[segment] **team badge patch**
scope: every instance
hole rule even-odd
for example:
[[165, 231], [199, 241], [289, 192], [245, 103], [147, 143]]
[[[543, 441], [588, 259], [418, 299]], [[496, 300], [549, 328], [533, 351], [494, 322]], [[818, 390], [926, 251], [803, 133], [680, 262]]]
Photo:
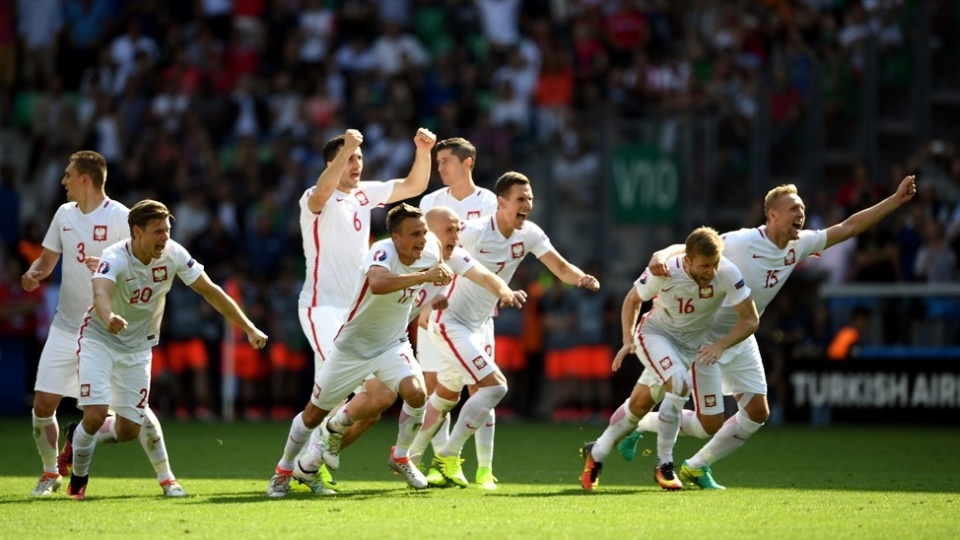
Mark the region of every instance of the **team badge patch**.
[[525, 254], [524, 246], [522, 242], [511, 244], [511, 253], [513, 259], [518, 259], [522, 258]]
[[714, 394], [704, 395], [704, 402], [706, 407], [713, 407], [717, 406], [717, 401], [718, 403], [717, 396]]
[[647, 276], [647, 271], [645, 270], [641, 275], [639, 279], [640, 284], [646, 284]]
[[359, 191], [355, 193], [356, 200], [357, 199], [361, 206], [364, 206], [369, 204], [369, 200], [365, 193], [363, 191]]
[[90, 397], [91, 393], [91, 389], [90, 384], [81, 384], [80, 389], [80, 397]]
[[794, 249], [791, 247], [784, 259], [784, 265], [792, 265], [796, 263], [796, 254]]
[[673, 364], [672, 360], [668, 357], [663, 357], [659, 362], [660, 365], [663, 370], [669, 370], [673, 365]]
[[487, 366], [487, 362], [483, 356], [478, 356], [472, 360], [472, 364], [473, 363], [477, 370], [481, 370], [485, 368]]
[[103, 274], [107, 274], [110, 270], [110, 266], [108, 262], [104, 261], [99, 264], [97, 271], [97, 273]]
[[699, 297], [702, 299], [708, 299], [714, 297], [714, 289], [713, 285], [708, 285], [708, 286], [699, 290]]
[[187, 266], [188, 268], [192, 268], [196, 262], [195, 259], [192, 258], [188, 261]]
[[153, 283], [159, 283], [167, 280], [168, 274], [166, 266], [154, 267], [152, 271]]
[[467, 214], [467, 219], [473, 219], [481, 217], [481, 212], [477, 210], [478, 211], [468, 211]]
[[93, 241], [107, 241], [107, 235], [108, 229], [106, 225], [95, 225], [93, 231]]
[[373, 259], [381, 262], [386, 260], [387, 256], [386, 251], [382, 250], [377, 250], [374, 254]]

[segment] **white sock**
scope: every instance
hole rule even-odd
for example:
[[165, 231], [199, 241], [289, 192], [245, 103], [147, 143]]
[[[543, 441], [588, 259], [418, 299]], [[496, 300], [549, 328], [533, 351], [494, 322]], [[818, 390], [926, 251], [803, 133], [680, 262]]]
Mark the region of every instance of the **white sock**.
[[[412, 456], [418, 464], [422, 459], [422, 454], [432, 439], [434, 446], [434, 455], [439, 451], [436, 445], [436, 434], [449, 429], [447, 419], [450, 411], [456, 406], [457, 402], [441, 398], [434, 393], [428, 398], [421, 427], [408, 450], [408, 455]], [[449, 437], [444, 437], [445, 442]]]
[[710, 435], [704, 428], [696, 411], [687, 409], [681, 410], [681, 428], [680, 435], [691, 436], [696, 438], [705, 439], [710, 437]]
[[599, 438], [595, 442], [591, 453], [595, 462], [603, 462], [607, 456], [611, 453], [614, 445], [635, 429], [640, 419], [629, 410], [629, 399], [627, 399], [611, 416], [607, 427]]
[[116, 430], [116, 417], [113, 415], [108, 415], [105, 419], [103, 424], [96, 434], [97, 442], [100, 443], [114, 444], [119, 442], [118, 436]]
[[658, 452], [658, 464], [673, 462], [673, 450], [676, 444], [680, 429], [680, 418], [683, 407], [687, 400], [687, 396], [679, 396], [671, 392], [667, 392], [661, 404], [658, 414], [660, 425], [657, 444]]
[[73, 453], [73, 470], [72, 474], [75, 476], [87, 476], [89, 472], [89, 468], [92, 461], [93, 453], [97, 443], [97, 438], [96, 433], [92, 434], [86, 433], [82, 423], [75, 429], [72, 443]]
[[475, 434], [475, 441], [478, 464], [478, 468], [488, 468], [492, 467], [492, 463], [494, 450], [495, 422], [495, 410], [491, 409], [488, 417], [482, 424]]
[[42, 461], [44, 472], [51, 473], [57, 473], [58, 469], [57, 464], [59, 427], [56, 416], [56, 411], [52, 416], [44, 418], [37, 417], [35, 411], [32, 411], [32, 418], [33, 436], [37, 449]]
[[649, 412], [639, 421], [637, 431], [642, 432], [658, 433], [659, 429], [659, 418], [657, 412]]
[[354, 420], [349, 417], [348, 410], [348, 406], [344, 406], [334, 415], [328, 420], [326, 426], [328, 430], [342, 434], [349, 426], [354, 424]]
[[398, 434], [396, 443], [393, 453], [393, 458], [397, 459], [407, 457], [408, 453], [408, 449], [420, 430], [423, 420], [425, 411], [425, 407], [415, 408], [404, 402], [402, 406], [398, 421]]
[[453, 456], [459, 456], [466, 441], [481, 425], [487, 418], [490, 410], [494, 408], [503, 398], [507, 392], [507, 387], [501, 385], [480, 388], [465, 402], [447, 443], [437, 454], [444, 457]]
[[294, 460], [310, 439], [312, 430], [305, 425], [302, 418], [303, 414], [301, 411], [292, 421], [291, 426], [285, 446], [283, 456], [279, 462], [277, 468], [285, 470], [293, 470], [294, 464]]
[[737, 450], [755, 433], [761, 428], [763, 424], [752, 421], [747, 413], [742, 410], [726, 421], [722, 427], [706, 445], [693, 457], [687, 462], [690, 466], [696, 468], [710, 465]]
[[[435, 454], [444, 446], [449, 439], [450, 435], [450, 422], [446, 421], [449, 411], [445, 411], [443, 417], [443, 422], [438, 426], [429, 442], [432, 447]], [[457, 403], [453, 401], [454, 405]]]
[[145, 410], [144, 424], [141, 427], [139, 434], [139, 441], [156, 473], [158, 482], [162, 483], [175, 478], [170, 466], [164, 439], [164, 435], [158, 419], [152, 410], [148, 406]]

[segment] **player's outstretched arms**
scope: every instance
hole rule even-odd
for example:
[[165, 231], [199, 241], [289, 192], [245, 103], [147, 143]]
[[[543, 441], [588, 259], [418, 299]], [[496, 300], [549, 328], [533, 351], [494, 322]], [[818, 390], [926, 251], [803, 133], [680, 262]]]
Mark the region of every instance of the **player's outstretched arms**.
[[599, 280], [594, 277], [584, 273], [581, 269], [570, 263], [555, 250], [552, 250], [540, 257], [540, 261], [557, 277], [566, 284], [588, 289], [591, 291], [595, 291], [599, 290], [600, 286]]
[[842, 222], [827, 228], [827, 235], [826, 248], [830, 247], [862, 233], [873, 226], [902, 205], [912, 199], [916, 194], [915, 175], [909, 175], [902, 180], [896, 192], [873, 206], [860, 211], [852, 215]]
[[499, 298], [500, 306], [513, 306], [519, 308], [526, 302], [527, 296], [526, 292], [522, 290], [512, 291], [504, 280], [481, 265], [476, 265], [466, 272], [463, 276], [480, 285]]
[[388, 201], [391, 203], [415, 197], [425, 192], [428, 186], [432, 167], [432, 151], [437, 139], [436, 135], [428, 129], [420, 127], [414, 137], [416, 148], [414, 162], [409, 173], [405, 179], [394, 181], [393, 191]]
[[256, 350], [264, 347], [268, 338], [266, 334], [260, 331], [248, 318], [236, 302], [216, 284], [212, 282], [205, 271], [189, 286], [200, 295], [221, 314], [241, 327], [247, 335], [250, 343]]
[[353, 129], [347, 129], [344, 134], [344, 144], [340, 149], [335, 157], [318, 177], [315, 189], [308, 199], [307, 204], [311, 212], [320, 213], [339, 183], [342, 174], [352, 155], [361, 144], [363, 140], [363, 136], [359, 130]]

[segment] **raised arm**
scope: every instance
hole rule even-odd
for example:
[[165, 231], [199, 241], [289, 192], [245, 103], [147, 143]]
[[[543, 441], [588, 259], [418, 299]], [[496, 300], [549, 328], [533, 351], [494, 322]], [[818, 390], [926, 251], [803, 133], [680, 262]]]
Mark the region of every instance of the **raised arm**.
[[242, 328], [247, 335], [248, 341], [254, 349], [260, 349], [265, 346], [268, 336], [258, 329], [249, 319], [233, 299], [223, 291], [221, 287], [211, 281], [204, 271], [189, 287], [198, 293], [221, 314]]
[[612, 364], [612, 371], [617, 371], [622, 364], [625, 357], [636, 352], [634, 333], [640, 308], [643, 301], [635, 287], [631, 287], [629, 291], [624, 299], [621, 314], [621, 324], [623, 344], [621, 348], [616, 355]]
[[513, 306], [519, 308], [523, 305], [527, 298], [526, 292], [521, 290], [515, 291], [511, 290], [504, 280], [484, 267], [478, 264], [466, 272], [464, 276], [472, 281], [485, 288], [500, 299], [500, 306]]
[[842, 222], [827, 228], [826, 248], [830, 247], [862, 233], [873, 226], [902, 205], [913, 198], [916, 193], [915, 176], [909, 175], [904, 178], [898, 188], [897, 192], [876, 204], [852, 215]]
[[555, 250], [552, 250], [540, 257], [540, 261], [557, 277], [566, 284], [584, 288], [593, 291], [597, 291], [600, 287], [599, 280], [593, 276], [586, 274], [576, 266], [570, 263], [565, 259]]
[[26, 272], [21, 277], [21, 285], [24, 290], [28, 292], [35, 290], [39, 286], [39, 282], [48, 277], [55, 267], [60, 257], [60, 254], [44, 247], [41, 255], [34, 261]]
[[739, 316], [738, 322], [732, 327], [728, 333], [711, 344], [705, 343], [698, 349], [697, 361], [706, 365], [713, 365], [718, 361], [724, 350], [742, 341], [754, 333], [759, 325], [759, 316], [754, 301], [750, 297], [734, 306]]
[[339, 183], [342, 173], [354, 152], [364, 140], [360, 131], [355, 129], [348, 129], [344, 134], [344, 143], [333, 160], [328, 165], [319, 176], [316, 183], [315, 189], [308, 199], [308, 207], [311, 212], [319, 213], [322, 209]]
[[421, 127], [415, 135], [416, 152], [413, 165], [407, 177], [402, 180], [395, 180], [392, 194], [388, 202], [392, 203], [418, 196], [424, 192], [428, 187], [432, 164], [432, 150], [436, 142], [436, 135], [429, 130]]

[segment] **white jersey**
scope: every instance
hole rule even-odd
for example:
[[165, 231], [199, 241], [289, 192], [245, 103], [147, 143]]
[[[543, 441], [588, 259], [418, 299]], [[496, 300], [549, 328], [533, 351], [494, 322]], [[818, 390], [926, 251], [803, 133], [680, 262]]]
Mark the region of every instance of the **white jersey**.
[[[406, 338], [406, 333], [413, 305], [425, 303], [427, 293], [422, 284], [385, 294], [372, 294], [369, 290], [369, 279], [365, 278], [345, 322], [334, 340], [335, 347], [342, 352], [354, 356], [372, 358], [387, 350]], [[435, 267], [442, 261], [439, 240], [429, 233], [422, 256], [409, 267], [402, 263], [391, 238], [373, 243], [364, 261], [362, 272], [364, 277], [372, 266], [381, 266], [398, 275], [418, 272]], [[477, 263], [465, 253], [460, 257], [454, 257], [446, 262], [457, 276], [463, 275]]]
[[115, 288], [111, 298], [112, 311], [127, 321], [128, 327], [116, 334], [110, 333], [94, 308], [90, 308], [81, 328], [81, 337], [90, 337], [118, 351], [134, 352], [152, 347], [158, 343], [160, 326], [165, 304], [165, 298], [173, 283], [174, 274], [189, 286], [203, 273], [203, 266], [192, 258], [185, 248], [173, 240], [168, 240], [161, 256], [144, 265], [133, 255], [129, 239], [111, 246], [102, 253], [100, 263], [92, 279], [108, 279], [115, 282]]
[[361, 281], [360, 269], [369, 246], [370, 236], [371, 210], [386, 204], [393, 192], [392, 182], [363, 182], [350, 194], [337, 190], [333, 192], [320, 213], [315, 214], [308, 208], [308, 197], [316, 190], [315, 186], [306, 190], [300, 199], [300, 225], [306, 265], [305, 279], [299, 300], [300, 307], [312, 307], [327, 305], [344, 309], [348, 308]]
[[65, 203], [58, 208], [43, 241], [43, 248], [62, 254], [62, 278], [56, 312], [52, 325], [68, 333], [75, 334], [92, 302], [91, 271], [83, 264], [86, 257], [99, 257], [105, 248], [130, 237], [130, 230], [127, 220], [129, 210], [122, 204], [107, 198], [92, 212], [84, 214], [74, 202]]
[[[482, 265], [508, 283], [522, 260], [530, 252], [539, 258], [553, 250], [550, 240], [540, 227], [528, 220], [521, 229], [515, 229], [509, 238], [505, 238], [498, 228], [495, 215], [466, 222], [460, 236], [461, 244]], [[483, 287], [467, 280], [457, 279], [451, 286], [448, 308], [438, 312], [435, 321], [440, 322], [454, 321], [478, 331], [492, 315], [499, 298]]]
[[683, 254], [667, 260], [669, 276], [654, 276], [647, 268], [635, 282], [634, 286], [642, 300], [653, 300], [653, 308], [644, 315], [638, 329], [652, 329], [674, 341], [677, 347], [688, 352], [696, 351], [703, 342], [718, 309], [724, 304], [737, 305], [750, 297], [750, 290], [745, 284], [744, 279], [737, 267], [728, 259], [721, 257], [717, 272], [708, 286], [702, 288], [683, 268]]
[[424, 196], [420, 203], [420, 209], [424, 214], [434, 207], [445, 206], [454, 210], [463, 221], [474, 219], [493, 214], [497, 211], [498, 204], [496, 195], [488, 189], [477, 187], [473, 193], [462, 200], [455, 199], [449, 188], [442, 188]]
[[[723, 234], [724, 248], [723, 255], [735, 264], [742, 274], [751, 291], [759, 315], [762, 315], [793, 271], [803, 259], [818, 254], [825, 249], [827, 236], [826, 230], [802, 230], [798, 240], [789, 242], [785, 248], [781, 249], [768, 239], [765, 225], [757, 228], [742, 229]], [[710, 340], [726, 334], [740, 318], [731, 305], [724, 304], [717, 313], [710, 334]]]
[[[436, 283], [427, 283], [423, 284], [423, 293], [418, 295], [417, 300], [412, 307], [410, 318], [411, 322], [417, 319], [421, 311], [437, 298], [446, 293], [449, 284], [440, 285]], [[445, 262], [455, 261], [455, 263], [462, 261], [470, 263], [470, 267], [476, 266], [476, 262], [472, 256], [464, 249], [458, 246], [454, 248], [451, 259]]]

